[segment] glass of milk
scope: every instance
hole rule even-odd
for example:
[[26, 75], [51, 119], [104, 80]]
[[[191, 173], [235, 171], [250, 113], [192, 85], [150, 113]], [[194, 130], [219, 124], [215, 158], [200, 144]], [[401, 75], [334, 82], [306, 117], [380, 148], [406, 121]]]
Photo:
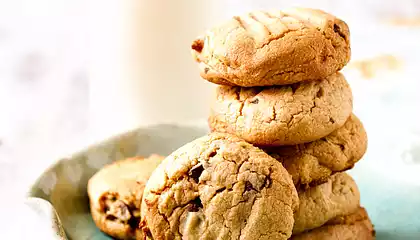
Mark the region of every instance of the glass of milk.
[[214, 89], [215, 85], [200, 79], [198, 68], [191, 57], [190, 48], [192, 41], [209, 27], [219, 22], [225, 15], [222, 1], [208, 1], [186, 0], [179, 1], [161, 0], [111, 0], [107, 1], [95, 0], [89, 0], [90, 22], [89, 33], [90, 55], [90, 110], [91, 128], [93, 136], [100, 138], [104, 137], [141, 126], [164, 123], [187, 124], [206, 120], [209, 110], [209, 100]]

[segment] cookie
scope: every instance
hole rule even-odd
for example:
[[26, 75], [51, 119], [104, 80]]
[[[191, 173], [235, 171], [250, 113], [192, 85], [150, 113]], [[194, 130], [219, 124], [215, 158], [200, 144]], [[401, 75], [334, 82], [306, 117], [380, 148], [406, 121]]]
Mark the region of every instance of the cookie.
[[277, 11], [255, 11], [240, 16], [236, 16], [221, 25], [211, 29], [201, 36], [194, 40], [191, 46], [194, 59], [198, 62], [202, 78], [217, 84], [247, 87], [261, 86], [284, 85], [299, 82], [305, 80], [311, 80], [322, 79], [342, 69], [349, 61], [351, 56], [349, 29], [346, 23], [332, 15], [319, 10], [304, 8], [292, 8], [287, 10]]
[[280, 163], [258, 148], [233, 135], [218, 133], [212, 133], [189, 143], [177, 150], [164, 160], [151, 176], [144, 191], [142, 206], [142, 220], [141, 225], [146, 235], [154, 239], [166, 239], [170, 240], [189, 239], [239, 239], [243, 240], [266, 239], [288, 239], [291, 235], [294, 221], [293, 214], [298, 205], [297, 193], [290, 176]]
[[149, 177], [155, 169], [164, 158], [158, 155], [152, 155], [147, 158], [137, 157], [118, 161], [106, 166], [97, 172], [88, 182], [88, 192], [90, 203], [91, 214], [95, 223], [100, 230], [114, 238], [123, 239], [142, 239], [143, 234], [138, 228], [140, 217], [140, 207], [144, 188]]
[[301, 234], [294, 236], [292, 236], [291, 240], [371, 240], [375, 239], [375, 232], [372, 224], [366, 211], [363, 207], [359, 207], [357, 211], [347, 216], [342, 216], [335, 218], [328, 222], [323, 226]]
[[356, 162], [360, 160], [366, 152], [368, 139], [363, 125], [353, 113], [347, 120], [343, 126], [325, 137], [315, 141], [308, 143], [291, 146], [268, 148], [263, 149], [273, 157], [280, 161], [292, 177], [295, 186], [299, 188], [306, 188], [326, 182], [331, 175], [337, 172], [345, 171], [352, 168]]
[[324, 137], [344, 125], [352, 111], [352, 93], [350, 87], [341, 73], [336, 73], [322, 80], [296, 83], [292, 85], [274, 87], [248, 88], [225, 86], [218, 86], [216, 93], [216, 98], [212, 103], [209, 119], [209, 126], [212, 131], [232, 133], [255, 145], [264, 146], [270, 146], [293, 145], [313, 141]]
[[357, 186], [354, 180], [347, 173], [341, 172], [343, 173], [337, 173], [331, 176], [326, 183], [313, 187], [304, 191], [299, 191], [299, 207], [295, 214], [295, 223], [293, 231], [293, 234], [297, 234], [320, 227], [332, 219], [341, 216], [348, 215], [356, 211], [360, 205], [360, 194]]

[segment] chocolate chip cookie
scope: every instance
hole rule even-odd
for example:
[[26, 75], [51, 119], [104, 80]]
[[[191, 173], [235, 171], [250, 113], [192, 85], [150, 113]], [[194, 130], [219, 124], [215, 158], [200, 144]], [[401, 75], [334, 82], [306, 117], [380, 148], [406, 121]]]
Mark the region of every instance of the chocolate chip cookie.
[[363, 126], [359, 119], [353, 113], [343, 126], [325, 137], [312, 142], [298, 145], [269, 148], [263, 149], [268, 153], [275, 158], [280, 161], [292, 177], [295, 186], [299, 188], [305, 188], [323, 183], [327, 181], [328, 177], [337, 172], [345, 171], [352, 168], [356, 162], [360, 160], [366, 152], [367, 146], [367, 135]]
[[313, 141], [324, 137], [344, 125], [352, 111], [352, 93], [350, 87], [341, 73], [336, 73], [322, 80], [296, 83], [291, 85], [274, 87], [254, 88], [248, 88], [225, 86], [218, 86], [216, 93], [216, 98], [212, 104], [209, 119], [209, 126], [212, 131], [232, 133], [255, 145], [268, 146], [293, 145]]
[[375, 232], [372, 224], [366, 211], [363, 207], [359, 207], [357, 211], [347, 216], [341, 216], [333, 219], [329, 221], [323, 226], [301, 234], [294, 236], [292, 236], [291, 240], [358, 240], [371, 240], [375, 239]]
[[138, 228], [140, 217], [140, 207], [144, 188], [149, 177], [164, 158], [158, 155], [152, 155], [147, 158], [138, 157], [118, 161], [106, 166], [96, 173], [88, 182], [88, 192], [92, 217], [98, 228], [105, 233], [115, 238], [122, 239], [143, 239], [143, 234]]
[[151, 176], [145, 188], [142, 206], [142, 220], [141, 225], [147, 236], [156, 239], [169, 239], [173, 240], [186, 239], [239, 239], [243, 240], [266, 239], [287, 239], [291, 236], [293, 225], [293, 213], [298, 205], [297, 193], [290, 176], [280, 163], [258, 148], [233, 135], [218, 133], [212, 133], [189, 143], [177, 150], [164, 160]]
[[194, 59], [199, 65], [201, 75], [204, 79], [217, 84], [247, 87], [281, 85], [289, 84], [307, 80], [322, 79], [338, 71], [348, 63], [351, 54], [350, 45], [349, 29], [346, 23], [334, 16], [320, 10], [304, 8], [293, 8], [280, 11], [256, 11], [234, 17], [225, 23], [211, 29], [194, 41], [191, 46]]
[[357, 210], [360, 205], [360, 194], [357, 186], [354, 180], [347, 173], [341, 172], [343, 173], [337, 173], [331, 176], [326, 183], [313, 187], [304, 191], [302, 190], [299, 191], [299, 208], [295, 213], [295, 223], [293, 231], [293, 234], [297, 234], [320, 227], [329, 221], [339, 216], [343, 216], [351, 214]]

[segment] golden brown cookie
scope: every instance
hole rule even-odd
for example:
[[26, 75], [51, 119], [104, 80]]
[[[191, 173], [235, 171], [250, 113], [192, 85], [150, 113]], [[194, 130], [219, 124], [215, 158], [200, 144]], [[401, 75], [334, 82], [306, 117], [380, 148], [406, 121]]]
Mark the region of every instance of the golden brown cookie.
[[375, 239], [375, 232], [372, 224], [366, 211], [363, 207], [359, 207], [357, 211], [347, 216], [341, 216], [333, 219], [321, 227], [312, 230], [295, 236], [292, 236], [291, 240], [371, 240]]
[[336, 73], [323, 80], [297, 83], [285, 86], [257, 88], [248, 88], [224, 86], [218, 86], [216, 93], [216, 98], [212, 104], [209, 120], [209, 126], [212, 131], [223, 132], [234, 134], [253, 144], [261, 146], [269, 146], [292, 145], [313, 141], [324, 137], [344, 125], [352, 111], [352, 93], [350, 87], [341, 73]]
[[357, 210], [360, 205], [360, 194], [357, 186], [354, 180], [347, 173], [341, 172], [343, 173], [337, 173], [331, 176], [326, 183], [310, 188], [304, 191], [302, 190], [299, 191], [299, 208], [295, 213], [295, 223], [293, 231], [293, 234], [297, 234], [320, 227], [332, 219], [341, 216], [349, 215]]
[[204, 35], [197, 38], [192, 44], [192, 53], [195, 61], [199, 63], [200, 73], [204, 79], [217, 84], [247, 87], [258, 86], [284, 85], [299, 82], [305, 80], [311, 80], [322, 79], [338, 71], [346, 65], [350, 59], [350, 44], [349, 29], [346, 23], [332, 15], [319, 10], [304, 8], [293, 8], [280, 11], [256, 11], [234, 17], [225, 23], [209, 30]]
[[178, 240], [183, 239], [239, 239], [243, 240], [266, 239], [287, 239], [291, 236], [293, 225], [293, 213], [298, 205], [297, 193], [290, 176], [280, 163], [258, 148], [233, 135], [218, 133], [212, 133], [188, 143], [167, 157], [151, 176], [145, 188], [142, 206], [142, 221], [141, 225], [146, 234], [154, 239]]
[[140, 217], [140, 207], [144, 188], [149, 177], [164, 158], [158, 155], [152, 155], [147, 158], [137, 157], [118, 161], [106, 166], [96, 173], [88, 182], [88, 193], [90, 201], [91, 214], [95, 223], [100, 230], [115, 238], [122, 239], [142, 239], [143, 235], [141, 230], [138, 229]]
[[323, 183], [334, 173], [345, 171], [352, 168], [356, 162], [360, 160], [366, 152], [367, 146], [367, 135], [363, 126], [359, 119], [353, 113], [343, 126], [325, 137], [315, 141], [308, 143], [290, 146], [267, 148], [263, 149], [273, 157], [280, 161], [292, 177], [295, 186], [299, 188], [305, 188]]

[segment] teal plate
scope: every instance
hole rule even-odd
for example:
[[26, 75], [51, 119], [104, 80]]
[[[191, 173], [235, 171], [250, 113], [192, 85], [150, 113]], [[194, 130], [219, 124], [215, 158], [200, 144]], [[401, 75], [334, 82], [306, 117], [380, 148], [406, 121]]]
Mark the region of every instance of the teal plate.
[[[51, 235], [55, 235], [57, 239], [86, 240], [100, 240], [111, 239], [96, 228], [90, 216], [86, 187], [88, 179], [103, 166], [115, 160], [139, 155], [147, 156], [153, 153], [167, 155], [184, 144], [207, 133], [204, 127], [164, 125], [159, 125], [129, 132], [100, 143], [72, 156], [58, 161], [43, 173], [29, 191], [27, 203], [40, 218], [46, 218], [49, 225], [45, 231], [52, 231]], [[362, 198], [361, 203], [367, 210], [374, 224], [378, 240], [403, 239], [420, 239], [420, 186], [408, 184], [393, 180], [388, 175], [372, 170], [366, 159], [349, 172], [355, 179], [359, 186]]]

